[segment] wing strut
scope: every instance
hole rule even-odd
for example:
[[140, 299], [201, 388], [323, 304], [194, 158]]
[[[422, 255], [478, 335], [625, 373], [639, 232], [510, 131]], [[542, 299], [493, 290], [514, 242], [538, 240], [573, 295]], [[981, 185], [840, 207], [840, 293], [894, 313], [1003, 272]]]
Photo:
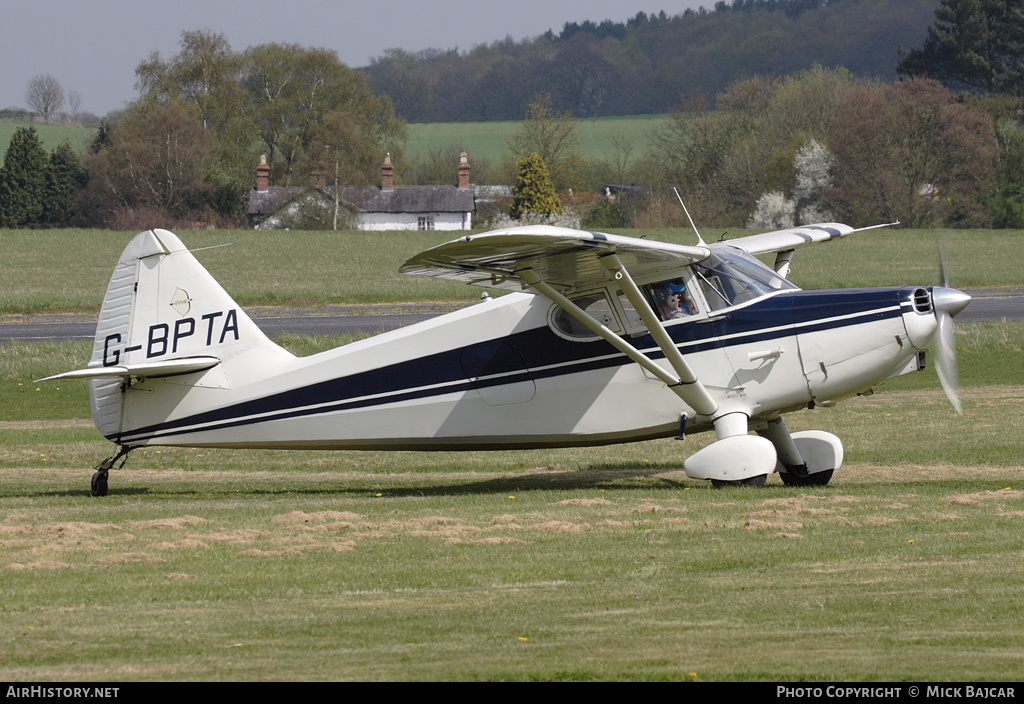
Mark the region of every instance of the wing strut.
[[711, 416], [717, 412], [718, 405], [697, 378], [668, 334], [663, 325], [617, 255], [613, 253], [601, 257], [600, 262], [611, 272], [633, 306], [670, 364], [678, 377], [673, 387], [682, 398], [699, 414]]
[[[623, 289], [636, 309], [641, 312], [641, 316], [678, 375], [673, 375], [587, 313], [566, 297], [544, 281], [530, 268], [515, 271], [521, 280], [550, 299], [596, 334], [662, 381], [699, 414], [713, 415], [719, 407], [694, 375], [670, 339], [649, 305], [626, 272], [617, 256], [611, 255], [622, 274], [618, 282], [629, 281]], [[631, 293], [628, 288], [629, 284], [634, 289]]]

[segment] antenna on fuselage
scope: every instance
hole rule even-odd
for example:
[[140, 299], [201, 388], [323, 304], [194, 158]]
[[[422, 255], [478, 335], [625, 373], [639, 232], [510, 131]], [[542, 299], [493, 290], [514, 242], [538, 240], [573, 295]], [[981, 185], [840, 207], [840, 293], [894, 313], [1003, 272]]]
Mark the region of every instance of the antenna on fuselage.
[[699, 245], [704, 245], [706, 244], [703, 239], [696, 227], [684, 203], [682, 198], [677, 189], [673, 186], [673, 191], [674, 191], [688, 218], [692, 227], [697, 235]]

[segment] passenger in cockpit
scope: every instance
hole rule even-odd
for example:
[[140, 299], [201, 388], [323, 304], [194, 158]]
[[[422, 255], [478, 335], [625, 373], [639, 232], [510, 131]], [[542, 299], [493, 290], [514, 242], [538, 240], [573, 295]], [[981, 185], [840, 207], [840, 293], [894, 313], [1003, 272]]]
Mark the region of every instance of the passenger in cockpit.
[[666, 282], [655, 286], [654, 291], [655, 302], [657, 303], [659, 314], [663, 320], [683, 318], [693, 314], [695, 307], [683, 284]]

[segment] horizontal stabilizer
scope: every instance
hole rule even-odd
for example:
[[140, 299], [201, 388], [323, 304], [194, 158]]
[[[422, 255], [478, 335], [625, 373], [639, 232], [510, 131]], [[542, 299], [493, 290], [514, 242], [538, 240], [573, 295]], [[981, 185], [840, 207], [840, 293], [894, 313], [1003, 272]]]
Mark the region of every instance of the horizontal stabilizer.
[[221, 362], [218, 358], [207, 356], [165, 360], [137, 364], [105, 366], [75, 370], [44, 378], [37, 381], [49, 381], [65, 379], [96, 379], [127, 378], [131, 377], [143, 378], [167, 377], [193, 373], [208, 370]]

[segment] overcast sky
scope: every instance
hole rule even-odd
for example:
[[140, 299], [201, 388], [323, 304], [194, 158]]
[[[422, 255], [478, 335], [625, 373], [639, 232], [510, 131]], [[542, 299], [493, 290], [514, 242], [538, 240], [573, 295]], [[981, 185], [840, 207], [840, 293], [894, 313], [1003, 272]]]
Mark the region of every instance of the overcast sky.
[[0, 26], [0, 51], [5, 59], [0, 74], [0, 107], [24, 107], [27, 82], [35, 75], [50, 74], [60, 82], [66, 92], [78, 91], [82, 110], [102, 116], [136, 98], [134, 69], [156, 49], [166, 60], [178, 52], [181, 32], [205, 28], [225, 35], [233, 50], [240, 52], [251, 46], [274, 42], [335, 49], [343, 62], [354, 68], [364, 66], [391, 47], [415, 51], [430, 48], [466, 50], [511, 36], [515, 40], [537, 36], [550, 29], [558, 33], [565, 22], [609, 19], [619, 23], [640, 13], [677, 15], [688, 8], [713, 7], [714, 0], [445, 0], [362, 0], [358, 2], [314, 0], [33, 0], [2, 0], [4, 22]]

